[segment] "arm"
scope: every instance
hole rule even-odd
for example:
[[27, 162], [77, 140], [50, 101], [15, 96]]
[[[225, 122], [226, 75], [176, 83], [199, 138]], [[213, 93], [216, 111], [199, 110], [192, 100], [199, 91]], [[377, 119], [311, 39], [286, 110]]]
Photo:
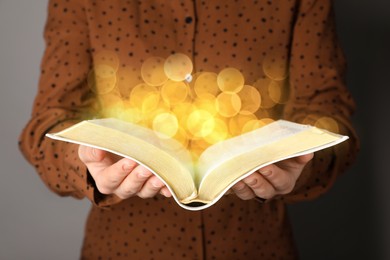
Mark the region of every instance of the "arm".
[[[41, 74], [39, 84], [39, 90], [35, 99], [31, 118], [21, 134], [19, 143], [21, 151], [29, 162], [34, 165], [41, 178], [50, 189], [63, 196], [73, 196], [77, 198], [87, 197], [96, 204], [102, 206], [118, 202], [122, 199], [137, 194], [142, 197], [151, 196], [151, 192], [141, 190], [143, 182], [125, 187], [126, 192], [116, 192], [107, 188], [105, 183], [110, 181], [110, 178], [101, 178], [101, 172], [111, 172], [116, 169], [115, 175], [123, 174], [118, 168], [110, 155], [97, 151], [97, 158], [89, 156], [91, 152], [85, 149], [80, 149], [78, 145], [54, 141], [44, 137], [48, 131], [56, 132], [81, 120], [87, 116], [88, 109], [94, 101], [87, 83], [87, 76], [92, 66], [91, 49], [89, 42], [87, 15], [84, 5], [84, 1], [73, 0], [69, 1], [49, 1], [48, 16], [44, 34], [46, 47], [41, 66]], [[148, 174], [142, 168], [128, 162], [136, 169]], [[152, 178], [153, 183], [160, 187], [159, 181]], [[144, 183], [151, 176], [142, 176]], [[130, 175], [132, 168], [125, 172]], [[99, 191], [97, 186], [103, 190], [105, 194]], [[95, 164], [91, 163], [94, 159], [98, 160]], [[107, 164], [102, 162], [110, 162], [113, 166]], [[117, 159], [121, 163], [126, 161]], [[132, 178], [139, 175], [135, 173]], [[98, 176], [98, 181], [94, 180]]]
[[86, 167], [78, 160], [77, 151], [77, 145], [60, 142], [56, 142], [44, 137], [47, 132], [60, 130], [82, 119], [84, 115], [84, 108], [90, 105], [91, 99], [87, 85], [86, 78], [91, 65], [86, 15], [82, 5], [82, 1], [59, 2], [50, 0], [48, 8], [48, 14], [44, 34], [46, 46], [41, 65], [41, 72], [38, 92], [35, 98], [31, 118], [20, 136], [20, 149], [26, 158], [36, 169], [42, 179], [49, 188], [60, 195], [71, 195], [77, 198], [82, 198], [86, 196], [93, 200], [94, 196], [93, 187], [87, 183]]
[[292, 96], [284, 110], [284, 119], [301, 123], [314, 123], [316, 119], [323, 117], [330, 117], [337, 122], [340, 134], [347, 135], [351, 138], [346, 142], [325, 150], [315, 153], [313, 158], [307, 157], [300, 157], [288, 160], [275, 165], [271, 165], [250, 176], [233, 189], [240, 198], [249, 199], [256, 196], [268, 199], [276, 196], [290, 203], [298, 201], [312, 199], [324, 193], [331, 187], [338, 175], [345, 171], [355, 158], [358, 148], [358, 140], [351, 123], [351, 116], [355, 109], [353, 100], [344, 83], [345, 61], [336, 37], [331, 1], [302, 0], [299, 5], [292, 38], [290, 64], [290, 84], [292, 88]]

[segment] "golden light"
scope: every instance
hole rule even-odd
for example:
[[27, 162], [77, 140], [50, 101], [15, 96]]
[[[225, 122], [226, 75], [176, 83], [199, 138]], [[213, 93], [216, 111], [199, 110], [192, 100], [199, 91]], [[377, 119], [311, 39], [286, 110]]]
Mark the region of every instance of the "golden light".
[[280, 53], [274, 52], [269, 52], [265, 58], [264, 59], [262, 65], [264, 74], [269, 78], [273, 80], [280, 81], [286, 79], [288, 75], [287, 63], [287, 59], [283, 55], [281, 51]]
[[271, 99], [269, 91], [269, 86], [274, 83], [273, 82], [271, 79], [265, 78], [261, 78], [257, 80], [253, 85], [261, 94], [261, 100], [260, 107], [263, 108], [268, 109], [274, 107], [276, 104], [276, 102]]
[[229, 130], [228, 132], [228, 127], [225, 121], [222, 120], [218, 118], [217, 117], [214, 121], [214, 128], [212, 132], [204, 137], [203, 139], [208, 143], [211, 145], [212, 144], [214, 144], [224, 140], [228, 138]]
[[224, 69], [218, 73], [217, 79], [217, 83], [219, 87], [220, 90], [224, 92], [231, 92], [236, 93], [240, 91], [243, 87], [245, 82], [244, 77], [241, 72], [237, 69], [233, 68], [226, 68]]
[[105, 65], [109, 66], [115, 70], [115, 72], [118, 70], [119, 66], [119, 60], [118, 56], [114, 51], [106, 50], [101, 50], [93, 54], [93, 59], [95, 67], [96, 66]]
[[130, 95], [130, 93], [133, 87], [141, 83], [143, 83], [142, 79], [140, 76], [140, 70], [136, 68], [128, 66], [123, 66], [118, 69], [117, 74], [117, 86], [121, 94], [121, 95], [124, 99], [128, 99]]
[[260, 108], [261, 102], [261, 97], [259, 92], [255, 87], [248, 85], [244, 85], [241, 91], [237, 93], [239, 97], [241, 100], [241, 110], [248, 111], [246, 112], [254, 113]]
[[95, 66], [94, 67], [95, 76], [102, 79], [108, 79], [106, 78], [116, 77], [116, 69], [108, 65], [104, 64], [99, 64]]
[[191, 59], [186, 55], [181, 53], [177, 53], [172, 55], [171, 55], [165, 60], [164, 65], [164, 71], [168, 78], [174, 81], [182, 81], [188, 79], [191, 75], [193, 69], [193, 65]]
[[[243, 74], [237, 69], [231, 67], [223, 69], [218, 73], [210, 72], [193, 72], [193, 65], [189, 57], [181, 53], [172, 54], [166, 59], [159, 57], [150, 57], [138, 68], [120, 64], [118, 56], [114, 52], [102, 51], [94, 55], [94, 68], [88, 75], [88, 84], [97, 97], [96, 108], [102, 117], [115, 117], [125, 121], [139, 124], [155, 131], [161, 138], [173, 138], [184, 147], [189, 149], [193, 156], [197, 157], [209, 146], [234, 136], [251, 131], [271, 122], [269, 109], [278, 104], [287, 102], [289, 94], [285, 64], [276, 57], [265, 59], [266, 63], [263, 68], [266, 77], [258, 79], [251, 85], [246, 84]], [[335, 129], [336, 125], [329, 118], [322, 118], [314, 122], [323, 128], [330, 129]], [[166, 144], [169, 140], [163, 140], [162, 144]]]
[[206, 97], [210, 95], [215, 96], [216, 96], [219, 90], [219, 88], [217, 82], [217, 73], [205, 72], [199, 75], [196, 79], [194, 85], [194, 90], [197, 96], [200, 98]]
[[251, 120], [245, 123], [242, 128], [242, 133], [244, 133], [252, 131], [261, 127], [264, 126], [264, 123], [261, 121], [257, 119], [253, 120]]
[[217, 114], [216, 101], [216, 97], [210, 94], [208, 95], [203, 95], [203, 97], [201, 98], [196, 98], [192, 101], [192, 105], [193, 103], [195, 109], [205, 110], [206, 111], [213, 115], [215, 115]]
[[141, 123], [143, 118], [142, 113], [138, 108], [128, 107], [127, 108], [125, 104], [125, 108], [121, 111], [120, 110], [117, 117], [122, 120], [125, 121], [133, 123]]
[[232, 136], [236, 136], [241, 134], [243, 132], [243, 128], [246, 123], [253, 120], [255, 120], [258, 118], [252, 113], [240, 113], [229, 119], [228, 125], [229, 131]]
[[284, 104], [288, 102], [290, 92], [288, 86], [287, 82], [283, 80], [284, 81], [271, 81], [271, 82], [268, 87], [268, 93], [271, 100], [276, 103], [280, 104]]
[[161, 96], [165, 103], [170, 106], [173, 106], [186, 100], [187, 97], [189, 93], [189, 89], [188, 84], [182, 81], [180, 82], [168, 80], [162, 87], [161, 90]]
[[89, 87], [92, 91], [94, 93], [98, 95], [103, 95], [109, 93], [115, 89], [116, 85], [116, 77], [115, 73], [114, 76], [110, 77], [102, 78], [97, 76], [94, 70], [91, 70], [88, 75], [87, 78], [87, 82]]
[[203, 138], [204, 137], [208, 135], [214, 130], [215, 122], [213, 115], [207, 111], [203, 110], [199, 110], [197, 109], [193, 111], [192, 111], [190, 115], [188, 116], [186, 124], [188, 130], [192, 135], [195, 139]]
[[179, 127], [178, 122], [178, 121], [175, 115], [171, 113], [161, 113], [154, 118], [153, 123], [153, 130], [162, 138], [170, 138], [176, 135], [177, 132]]
[[189, 147], [190, 149], [191, 154], [194, 159], [197, 160], [202, 153], [205, 149], [211, 145], [203, 139], [198, 139], [200, 140], [192, 140]]
[[217, 96], [215, 104], [216, 104], [216, 109], [219, 114], [224, 117], [230, 117], [234, 116], [240, 111], [241, 107], [241, 100], [238, 95], [232, 92], [223, 92]]
[[144, 83], [143, 83], [134, 87], [131, 92], [129, 101], [132, 106], [140, 109], [143, 113], [147, 113], [152, 111], [157, 108], [159, 103], [160, 97], [160, 93], [156, 87], [151, 86]]
[[339, 126], [337, 122], [337, 121], [330, 117], [321, 117], [315, 122], [314, 126], [319, 127], [317, 128], [325, 129], [327, 130], [335, 133], [339, 133]]
[[141, 67], [141, 75], [145, 83], [152, 86], [159, 86], [164, 84], [168, 79], [167, 75], [165, 73], [164, 68], [164, 64], [165, 60], [163, 58], [159, 57], [150, 57], [144, 62], [143, 63]]

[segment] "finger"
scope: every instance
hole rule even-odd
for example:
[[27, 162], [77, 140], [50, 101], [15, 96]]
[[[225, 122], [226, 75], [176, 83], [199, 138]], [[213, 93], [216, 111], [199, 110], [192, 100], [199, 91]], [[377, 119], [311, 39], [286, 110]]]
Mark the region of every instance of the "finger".
[[149, 198], [153, 197], [160, 192], [160, 190], [166, 185], [157, 177], [153, 175], [153, 176], [150, 177], [142, 187], [140, 191], [136, 194], [141, 198]]
[[83, 145], [80, 145], [78, 151], [78, 153], [80, 160], [86, 164], [92, 162], [97, 162], [102, 161], [105, 156], [106, 152], [103, 150], [98, 149], [91, 147]]
[[131, 172], [121, 183], [117, 188], [115, 192], [116, 195], [121, 198], [124, 199], [131, 197], [138, 193], [142, 188], [146, 182], [152, 175], [152, 173], [142, 165], [138, 165], [138, 166], [134, 168]]
[[95, 181], [97, 187], [100, 192], [104, 194], [110, 194], [114, 192], [129, 175], [139, 165], [135, 161], [125, 158], [123, 158], [117, 162], [106, 167], [102, 171], [95, 170], [97, 171], [90, 170], [90, 172]]
[[230, 189], [241, 199], [244, 200], [249, 200], [254, 198], [255, 196], [255, 195], [251, 188], [250, 188], [242, 181], [241, 181], [237, 183]]
[[303, 155], [301, 156], [295, 157], [295, 159], [297, 163], [306, 165], [309, 161], [313, 159], [314, 155], [314, 153], [310, 153], [310, 154]]
[[265, 199], [269, 199], [275, 196], [276, 195], [276, 191], [274, 186], [265, 179], [260, 173], [256, 172], [243, 179], [243, 181], [253, 192], [256, 196]]
[[165, 186], [160, 190], [160, 194], [168, 198], [173, 196], [172, 195], [172, 194], [169, 189]]
[[295, 185], [297, 179], [299, 175], [300, 171], [287, 171], [282, 169], [275, 165], [270, 165], [266, 167], [268, 168], [260, 169], [259, 172], [268, 183], [273, 186], [277, 193], [282, 194], [286, 194], [292, 191]]

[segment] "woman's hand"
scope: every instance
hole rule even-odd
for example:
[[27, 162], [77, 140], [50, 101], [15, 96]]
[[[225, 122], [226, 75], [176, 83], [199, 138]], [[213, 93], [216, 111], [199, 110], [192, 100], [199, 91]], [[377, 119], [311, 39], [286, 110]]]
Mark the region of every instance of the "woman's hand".
[[313, 158], [314, 154], [311, 153], [306, 155], [296, 157], [284, 160], [264, 167], [234, 185], [231, 189], [238, 197], [244, 200], [248, 200], [257, 197], [264, 199], [270, 199], [277, 195], [289, 194], [293, 189], [297, 180], [301, 174], [303, 169], [308, 162]]
[[98, 190], [103, 194], [114, 194], [122, 199], [126, 199], [130, 197], [137, 196], [143, 198], [150, 198], [159, 193], [167, 197], [171, 197], [171, 193], [162, 181], [159, 179], [146, 168], [143, 166], [130, 159], [121, 157], [111, 153], [91, 147], [80, 145], [78, 151], [80, 159], [87, 167], [96, 184]]

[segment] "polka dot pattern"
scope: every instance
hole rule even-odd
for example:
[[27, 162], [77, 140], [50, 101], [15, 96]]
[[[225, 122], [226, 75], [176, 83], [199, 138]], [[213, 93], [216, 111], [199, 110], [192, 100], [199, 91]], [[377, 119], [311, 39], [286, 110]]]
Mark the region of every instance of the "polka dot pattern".
[[[329, 189], [337, 176], [349, 166], [356, 156], [358, 143], [349, 120], [354, 110], [354, 103], [343, 81], [345, 62], [335, 36], [331, 1], [310, 0], [240, 1], [115, 1], [50, 0], [45, 30], [46, 50], [43, 58], [40, 82], [31, 117], [20, 137], [20, 148], [28, 161], [32, 164], [48, 187], [58, 194], [90, 199], [93, 204], [86, 226], [86, 232], [81, 254], [81, 259], [295, 259], [299, 256], [294, 246], [289, 222], [286, 213], [285, 204], [315, 198]], [[87, 78], [98, 52], [104, 50], [114, 51], [120, 58], [119, 68], [134, 72], [134, 80], [139, 76], [139, 70], [143, 61], [152, 56], [166, 57], [175, 52], [185, 53], [193, 60], [195, 70], [217, 72], [227, 67], [237, 68], [244, 74], [246, 81], [252, 82], [265, 76], [261, 65], [269, 54], [276, 53], [288, 62], [291, 97], [285, 105], [278, 105], [267, 111], [273, 117], [302, 122], [308, 114], [331, 117], [338, 122], [340, 133], [350, 135], [350, 140], [342, 145], [316, 153], [315, 157], [305, 169], [292, 193], [275, 198], [262, 204], [255, 200], [243, 201], [232, 195], [224, 196], [215, 206], [200, 212], [192, 212], [181, 209], [173, 200], [158, 196], [152, 199], [131, 198], [123, 201], [113, 196], [105, 196], [99, 193], [85, 167], [78, 158], [76, 145], [54, 141], [44, 137], [45, 133], [62, 129], [86, 117], [86, 109], [92, 105], [94, 96], [87, 84]]]

